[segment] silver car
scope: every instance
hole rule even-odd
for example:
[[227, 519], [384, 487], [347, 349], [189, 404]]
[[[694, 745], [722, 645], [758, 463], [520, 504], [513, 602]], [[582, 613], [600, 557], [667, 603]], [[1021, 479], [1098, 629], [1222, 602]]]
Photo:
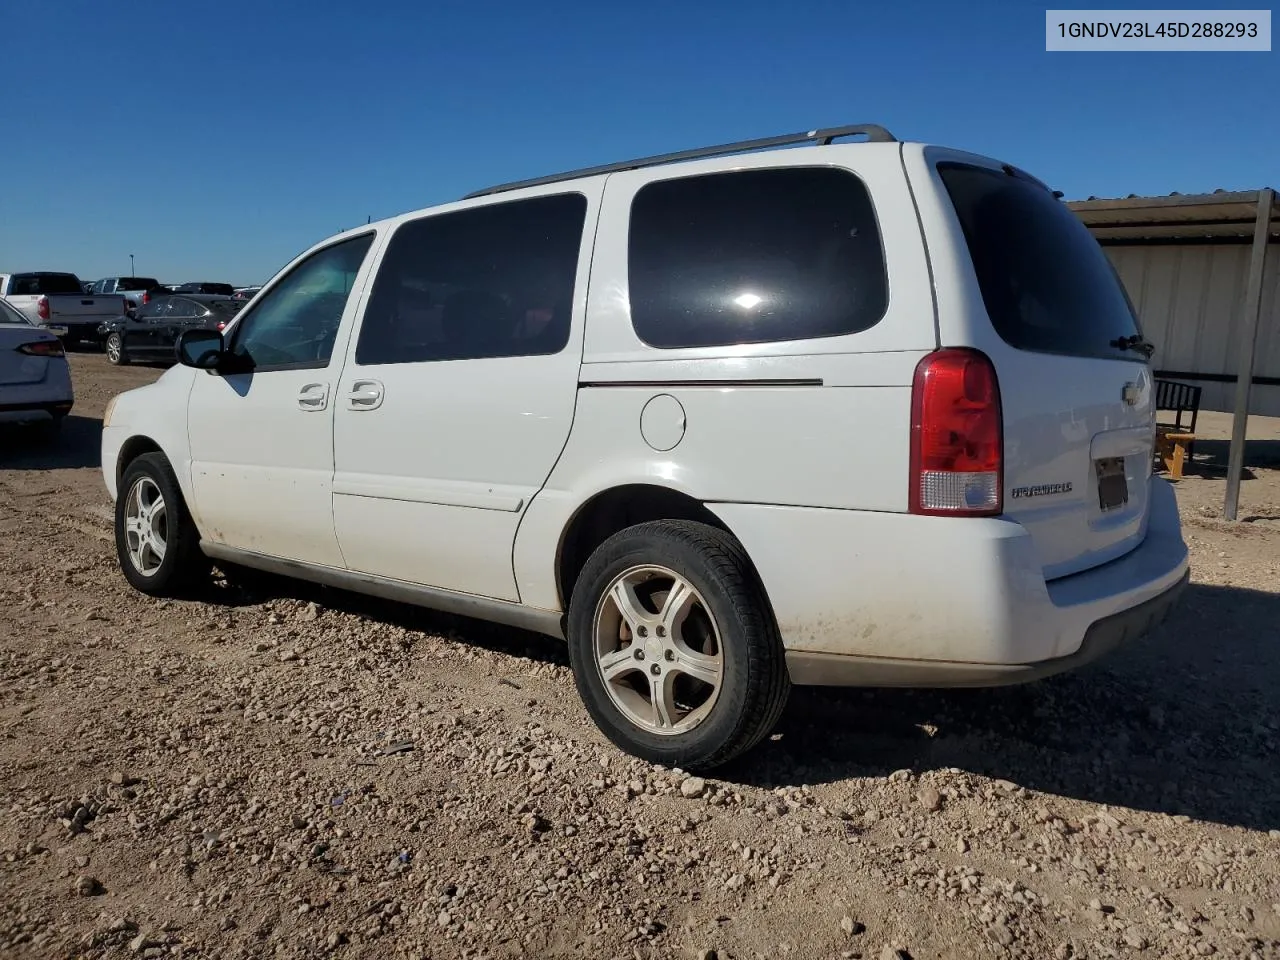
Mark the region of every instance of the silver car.
[[0, 423], [32, 423], [49, 432], [56, 432], [73, 405], [74, 399], [70, 370], [61, 342], [51, 329], [36, 327], [14, 308], [0, 300]]

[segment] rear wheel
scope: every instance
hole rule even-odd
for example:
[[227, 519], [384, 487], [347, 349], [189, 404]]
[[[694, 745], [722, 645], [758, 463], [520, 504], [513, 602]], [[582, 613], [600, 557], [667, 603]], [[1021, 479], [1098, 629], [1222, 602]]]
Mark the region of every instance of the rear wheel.
[[199, 537], [167, 458], [162, 453], [147, 453], [132, 461], [125, 470], [119, 486], [115, 517], [115, 534], [118, 558], [125, 577], [134, 588], [149, 595], [170, 597], [182, 595], [209, 578], [211, 564], [199, 549]]
[[569, 612], [569, 651], [579, 692], [596, 725], [621, 749], [652, 762], [688, 768], [713, 768], [750, 749], [774, 727], [785, 705], [790, 686], [780, 639], [771, 611], [743, 549], [729, 534], [705, 524], [687, 521], [659, 521], [634, 526], [614, 535], [594, 552], [575, 584]]
[[113, 365], [127, 365], [129, 361], [122, 335], [118, 332], [112, 332], [107, 338], [104, 345], [107, 358]]

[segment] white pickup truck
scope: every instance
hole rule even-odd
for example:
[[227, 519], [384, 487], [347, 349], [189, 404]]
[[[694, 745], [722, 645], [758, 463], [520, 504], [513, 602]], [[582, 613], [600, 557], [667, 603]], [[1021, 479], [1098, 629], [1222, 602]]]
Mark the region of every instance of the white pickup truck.
[[0, 297], [27, 317], [32, 324], [59, 335], [70, 345], [85, 340], [97, 340], [97, 328], [103, 321], [118, 319], [126, 314], [126, 301], [123, 295], [85, 295], [80, 281], [74, 274], [57, 272], [0, 273]]

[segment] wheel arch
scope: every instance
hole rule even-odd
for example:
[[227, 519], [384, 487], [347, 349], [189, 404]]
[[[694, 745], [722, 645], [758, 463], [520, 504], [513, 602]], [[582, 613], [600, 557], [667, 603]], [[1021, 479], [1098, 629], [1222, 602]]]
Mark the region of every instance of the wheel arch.
[[147, 435], [134, 435], [127, 439], [121, 446], [115, 465], [115, 475], [117, 488], [128, 465], [142, 455], [153, 452], [165, 453], [160, 444]]
[[[555, 561], [556, 587], [562, 610], [567, 611], [574, 586], [589, 557], [608, 538], [624, 529], [645, 522], [667, 520], [687, 520], [703, 523], [727, 533], [741, 544], [734, 531], [703, 502], [685, 492], [670, 487], [649, 483], [623, 483], [606, 488], [590, 496], [571, 514], [560, 535]], [[743, 545], [751, 573], [771, 614], [772, 604], [762, 579]]]

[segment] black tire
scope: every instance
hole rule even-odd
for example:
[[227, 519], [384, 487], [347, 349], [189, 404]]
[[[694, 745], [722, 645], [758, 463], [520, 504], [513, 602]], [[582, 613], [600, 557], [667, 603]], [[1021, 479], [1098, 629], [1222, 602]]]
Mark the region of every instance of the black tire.
[[[786, 703], [790, 687], [780, 635], [764, 592], [741, 545], [732, 536], [710, 525], [689, 521], [655, 521], [630, 527], [609, 538], [592, 554], [574, 585], [568, 620], [569, 653], [579, 694], [596, 725], [620, 749], [651, 762], [688, 769], [711, 769], [751, 749], [775, 727]], [[720, 691], [706, 716], [688, 732], [659, 734], [634, 723], [617, 707], [606, 688], [596, 653], [596, 611], [610, 585], [627, 570], [648, 564], [660, 565], [680, 575], [696, 590], [719, 635], [723, 666]]]
[[118, 332], [111, 332], [103, 343], [103, 348], [110, 363], [123, 366], [131, 363], [127, 352], [122, 334]]
[[[169, 462], [162, 453], [154, 452], [138, 456], [125, 468], [118, 488], [115, 509], [115, 536], [118, 560], [125, 577], [134, 588], [151, 596], [164, 597], [186, 596], [208, 582], [212, 564], [199, 549], [199, 533], [192, 520]], [[164, 503], [163, 558], [152, 573], [143, 573], [131, 557], [127, 523], [127, 511], [133, 486], [145, 478], [158, 489]]]

